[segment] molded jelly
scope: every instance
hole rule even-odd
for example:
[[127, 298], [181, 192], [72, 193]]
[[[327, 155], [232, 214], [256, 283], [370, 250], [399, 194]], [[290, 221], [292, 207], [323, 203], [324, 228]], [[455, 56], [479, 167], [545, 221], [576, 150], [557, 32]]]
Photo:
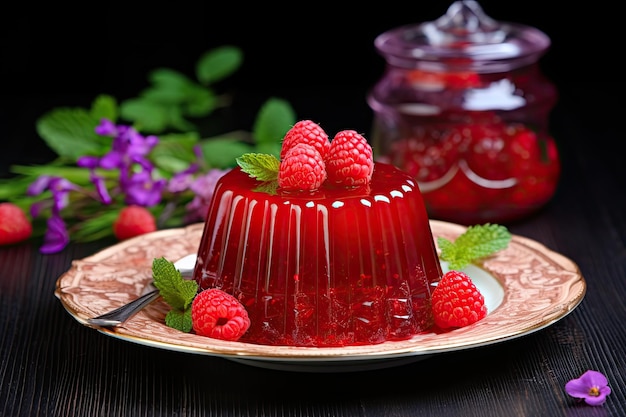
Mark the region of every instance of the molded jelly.
[[258, 344], [319, 347], [376, 344], [391, 340], [402, 340], [429, 329], [432, 324], [430, 294], [442, 273], [423, 199], [415, 179], [392, 165], [376, 163], [371, 184], [351, 189], [325, 185], [313, 192], [267, 192], [269, 187], [236, 168], [224, 175], [217, 184], [207, 217], [194, 275], [201, 289], [216, 287], [236, 296], [246, 308], [251, 320], [250, 330], [238, 341]]

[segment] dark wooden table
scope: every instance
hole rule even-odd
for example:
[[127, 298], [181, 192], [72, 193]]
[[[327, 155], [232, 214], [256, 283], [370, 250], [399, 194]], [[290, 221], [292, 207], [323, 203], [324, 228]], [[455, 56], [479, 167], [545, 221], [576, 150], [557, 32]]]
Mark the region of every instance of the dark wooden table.
[[[626, 178], [622, 153], [617, 152], [617, 144], [623, 140], [624, 107], [599, 108], [601, 93], [592, 91], [584, 101], [575, 96], [563, 97], [553, 115], [553, 129], [562, 153], [563, 176], [556, 196], [542, 212], [507, 227], [515, 234], [531, 238], [577, 262], [588, 285], [587, 292], [581, 304], [567, 316], [547, 328], [516, 339], [484, 347], [435, 355], [422, 361], [386, 369], [338, 373], [298, 373], [252, 367], [217, 357], [190, 354], [148, 347], [104, 335], [80, 324], [69, 315], [54, 294], [56, 279], [68, 269], [73, 259], [86, 257], [110, 245], [112, 241], [71, 245], [56, 255], [41, 255], [33, 242], [0, 249], [0, 417], [35, 416], [362, 416], [477, 416], [626, 416], [626, 329]], [[613, 391], [603, 407], [590, 407], [566, 395], [564, 384], [590, 368], [605, 374]]]

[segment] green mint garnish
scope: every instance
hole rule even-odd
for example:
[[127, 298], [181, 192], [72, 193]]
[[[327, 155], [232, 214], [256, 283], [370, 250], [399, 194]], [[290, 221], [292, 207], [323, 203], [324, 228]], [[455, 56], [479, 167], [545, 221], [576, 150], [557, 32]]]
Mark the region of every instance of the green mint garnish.
[[198, 285], [196, 281], [183, 279], [182, 275], [176, 268], [173, 263], [163, 258], [154, 258], [152, 268], [152, 273], [155, 287], [159, 290], [160, 294], [172, 309], [167, 314], [165, 320], [168, 326], [184, 332], [189, 332], [192, 330], [191, 309], [191, 304], [197, 293]]
[[511, 239], [511, 234], [504, 226], [488, 223], [483, 225], [477, 225], [471, 226], [453, 242], [442, 237], [438, 237], [437, 242], [441, 250], [440, 259], [447, 262], [450, 269], [458, 270], [463, 268], [469, 264], [494, 253], [507, 247]]
[[237, 164], [241, 167], [242, 171], [248, 174], [250, 177], [255, 178], [260, 181], [273, 181], [277, 179], [280, 163], [279, 159], [275, 156], [271, 154], [255, 153], [246, 153], [237, 158], [236, 159]]

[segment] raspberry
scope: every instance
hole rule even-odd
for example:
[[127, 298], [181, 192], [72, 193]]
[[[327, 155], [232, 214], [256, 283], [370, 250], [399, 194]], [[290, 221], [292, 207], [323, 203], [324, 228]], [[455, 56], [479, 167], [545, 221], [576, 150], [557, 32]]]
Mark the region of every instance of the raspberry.
[[484, 297], [475, 286], [469, 276], [463, 272], [454, 270], [445, 273], [432, 294], [432, 307], [435, 323], [439, 328], [444, 329], [452, 327], [463, 327], [474, 323], [483, 318], [487, 315], [487, 308], [484, 302]]
[[233, 296], [217, 288], [210, 288], [200, 292], [193, 300], [191, 312], [193, 328], [196, 334], [222, 340], [235, 341], [245, 334], [250, 325], [249, 316], [243, 305]]
[[329, 181], [335, 184], [350, 186], [356, 186], [368, 184], [372, 177], [374, 164], [373, 159], [373, 152], [371, 147], [365, 138], [354, 130], [345, 130], [337, 133], [331, 143], [325, 162]]
[[303, 143], [313, 146], [320, 154], [323, 159], [326, 155], [330, 146], [329, 138], [325, 131], [317, 124], [310, 120], [301, 120], [296, 123], [285, 135], [283, 139], [280, 157], [281, 161], [285, 157], [289, 150], [295, 146], [296, 144]]
[[155, 219], [151, 212], [145, 208], [140, 206], [127, 206], [122, 209], [118, 217], [113, 224], [113, 228], [114, 234], [118, 240], [123, 240], [143, 234], [155, 231], [157, 229]]
[[326, 178], [325, 164], [321, 155], [313, 146], [302, 143], [293, 146], [281, 161], [277, 178], [279, 187], [288, 190], [313, 190], [318, 189]]
[[0, 204], [0, 245], [9, 245], [23, 241], [29, 238], [32, 233], [32, 226], [24, 211], [18, 206], [13, 203], [5, 202]]

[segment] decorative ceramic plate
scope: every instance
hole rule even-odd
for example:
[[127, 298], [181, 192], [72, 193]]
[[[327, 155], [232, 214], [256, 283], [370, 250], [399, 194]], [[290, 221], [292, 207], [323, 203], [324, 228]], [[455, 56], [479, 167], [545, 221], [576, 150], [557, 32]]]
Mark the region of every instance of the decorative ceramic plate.
[[[105, 335], [144, 345], [175, 351], [216, 356], [253, 366], [276, 369], [312, 372], [341, 372], [383, 368], [420, 360], [435, 354], [485, 346], [517, 338], [542, 329], [563, 318], [579, 305], [586, 293], [586, 284], [577, 265], [569, 259], [530, 239], [515, 235], [506, 249], [465, 270], [485, 297], [489, 313], [485, 318], [472, 325], [441, 334], [431, 333], [420, 334], [404, 341], [387, 342], [375, 345], [323, 348], [280, 346], [268, 346], [218, 340], [178, 331], [165, 325], [164, 320], [168, 307], [160, 298], [120, 326], [112, 328], [99, 327], [88, 324], [87, 319], [110, 311], [141, 295], [150, 285], [153, 258], [164, 257], [173, 262], [187, 255], [196, 253], [202, 234], [202, 223], [183, 228], [163, 230], [140, 236], [117, 244], [88, 257], [73, 261], [71, 268], [57, 280], [55, 294], [69, 313], [82, 325], [93, 327]], [[446, 222], [431, 220], [431, 227], [435, 239], [440, 236], [453, 240], [465, 231], [466, 227]]]

